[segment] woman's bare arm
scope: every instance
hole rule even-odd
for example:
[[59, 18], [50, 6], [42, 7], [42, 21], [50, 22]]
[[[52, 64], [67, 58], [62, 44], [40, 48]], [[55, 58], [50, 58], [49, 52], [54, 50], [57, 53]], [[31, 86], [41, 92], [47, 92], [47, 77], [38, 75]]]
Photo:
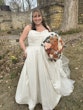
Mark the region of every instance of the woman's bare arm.
[[21, 35], [19, 40], [20, 46], [23, 50], [25, 53], [26, 47], [24, 43], [25, 38], [26, 39], [28, 34], [30, 30], [30, 25], [27, 25], [24, 29]]

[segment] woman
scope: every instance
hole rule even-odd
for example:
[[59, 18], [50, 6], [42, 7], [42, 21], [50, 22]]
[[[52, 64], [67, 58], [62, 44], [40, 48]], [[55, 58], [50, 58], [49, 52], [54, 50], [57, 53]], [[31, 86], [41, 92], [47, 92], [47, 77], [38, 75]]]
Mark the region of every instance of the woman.
[[[58, 103], [61, 97], [62, 96], [66, 96], [71, 94], [73, 90], [73, 85], [74, 81], [68, 78], [68, 77], [70, 73], [68, 66], [68, 59], [64, 56], [63, 56], [58, 60], [55, 62], [53, 62], [49, 61], [46, 53], [44, 47], [41, 46], [41, 45], [44, 40], [49, 34], [50, 29], [45, 23], [41, 12], [39, 9], [35, 9], [32, 13], [32, 24], [25, 27], [23, 32], [20, 38], [20, 45], [24, 52], [24, 54], [26, 58], [21, 74], [18, 84], [15, 98], [17, 103], [22, 104], [28, 104], [29, 106], [29, 110], [33, 110], [37, 103], [41, 103], [42, 105], [43, 110], [52, 110]], [[28, 44], [29, 44], [27, 48], [25, 46], [24, 41], [28, 36]], [[46, 43], [45, 46], [46, 49], [50, 48], [51, 45], [48, 43]]]

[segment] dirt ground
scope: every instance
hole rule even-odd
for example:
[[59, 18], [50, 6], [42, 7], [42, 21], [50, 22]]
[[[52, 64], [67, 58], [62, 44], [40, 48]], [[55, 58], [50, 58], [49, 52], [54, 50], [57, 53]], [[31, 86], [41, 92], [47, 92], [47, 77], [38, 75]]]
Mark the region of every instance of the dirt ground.
[[[28, 110], [28, 105], [20, 105], [15, 102], [15, 94], [18, 81], [23, 64], [24, 63], [23, 54], [19, 46], [18, 41], [19, 36], [11, 35], [9, 36], [0, 36], [0, 110]], [[70, 96], [62, 97], [59, 103], [55, 108], [55, 110], [83, 110], [83, 32], [81, 32], [77, 33], [68, 35], [63, 35], [62, 37], [66, 43], [66, 46], [64, 50], [64, 53], [69, 59], [70, 60], [69, 65], [71, 72], [71, 77], [74, 81], [75, 79], [75, 86], [74, 91]], [[35, 110], [42, 110], [42, 108], [41, 104], [38, 104], [35, 108]]]

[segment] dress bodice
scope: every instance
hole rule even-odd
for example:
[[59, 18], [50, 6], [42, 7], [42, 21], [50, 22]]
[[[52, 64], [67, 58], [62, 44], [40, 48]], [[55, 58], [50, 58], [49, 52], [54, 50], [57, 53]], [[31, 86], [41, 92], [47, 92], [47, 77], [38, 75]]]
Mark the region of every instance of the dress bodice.
[[34, 30], [30, 30], [28, 36], [28, 45], [31, 46], [40, 46], [41, 44], [48, 35], [49, 37], [49, 31], [47, 30], [43, 30], [45, 31], [39, 32]]

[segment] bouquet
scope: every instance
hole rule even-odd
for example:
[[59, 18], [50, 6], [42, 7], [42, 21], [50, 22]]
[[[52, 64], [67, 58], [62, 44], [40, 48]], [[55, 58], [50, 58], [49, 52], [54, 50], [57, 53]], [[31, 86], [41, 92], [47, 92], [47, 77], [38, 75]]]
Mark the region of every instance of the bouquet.
[[64, 44], [61, 37], [57, 34], [53, 32], [50, 32], [50, 35], [47, 37], [46, 38], [43, 42], [42, 45], [43, 46], [45, 47], [45, 43], [50, 43], [51, 44], [50, 48], [46, 49], [45, 50], [48, 56], [51, 61], [55, 61], [60, 58], [63, 50]]

